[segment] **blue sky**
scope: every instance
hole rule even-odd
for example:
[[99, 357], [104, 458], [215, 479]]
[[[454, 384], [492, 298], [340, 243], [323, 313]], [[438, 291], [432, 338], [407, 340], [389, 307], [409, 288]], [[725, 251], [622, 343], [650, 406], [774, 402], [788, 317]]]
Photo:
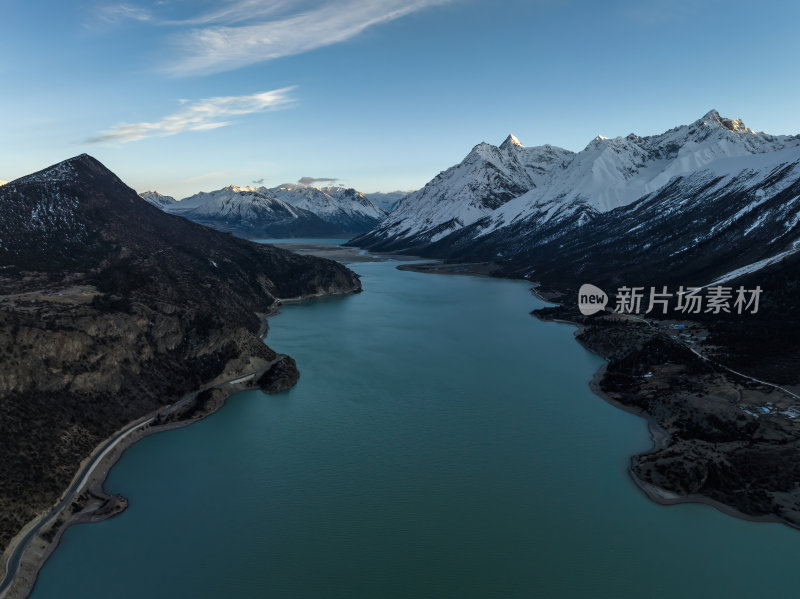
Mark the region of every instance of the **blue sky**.
[[796, 2], [743, 2], [716, 0], [631, 1], [343, 0], [332, 2], [297, 0], [220, 0], [40, 1], [4, 0], [0, 32], [0, 179], [12, 179], [84, 151], [96, 156], [139, 192], [150, 188], [179, 197], [232, 184], [276, 184], [323, 176], [368, 192], [417, 188], [460, 159], [479, 141], [498, 143], [511, 131], [526, 145], [553, 144], [580, 150], [596, 135], [652, 134], [695, 120], [713, 107], [729, 118], [741, 117], [750, 128], [776, 133], [800, 133], [797, 23], [800, 7]]

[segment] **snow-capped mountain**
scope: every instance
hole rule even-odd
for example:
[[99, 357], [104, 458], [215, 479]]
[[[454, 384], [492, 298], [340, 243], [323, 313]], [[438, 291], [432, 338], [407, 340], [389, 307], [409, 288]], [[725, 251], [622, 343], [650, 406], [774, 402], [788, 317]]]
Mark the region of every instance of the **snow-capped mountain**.
[[366, 245], [381, 245], [385, 249], [407, 249], [426, 245], [439, 239], [490, 214], [507, 202], [522, 195], [529, 190], [547, 184], [553, 172], [562, 169], [573, 153], [554, 146], [525, 148], [512, 134], [498, 147], [485, 143], [477, 144], [461, 163], [439, 174], [424, 187], [401, 200], [389, 216], [362, 240]]
[[[595, 138], [578, 154], [550, 147], [549, 154], [536, 147], [522, 153], [512, 138], [498, 148], [480, 143], [462, 163], [441, 174], [421, 190], [405, 199], [385, 221], [368, 234], [352, 240], [354, 245], [378, 249], [407, 250], [434, 256], [501, 261], [515, 274], [535, 278], [566, 272], [597, 272], [658, 263], [665, 270], [710, 277], [707, 282], [736, 270], [796, 249], [800, 243], [800, 189], [800, 136], [776, 136], [752, 131], [739, 120], [725, 119], [713, 110], [693, 123], [650, 137]], [[510, 177], [498, 178], [499, 165], [509, 164], [511, 156], [530, 158], [513, 178], [527, 190], [505, 201], [497, 202], [497, 190], [506, 195]], [[477, 181], [498, 181], [498, 187], [473, 184]], [[593, 262], [598, 255], [604, 258], [605, 266]], [[493, 160], [481, 160], [480, 156], [493, 156]]]
[[391, 212], [400, 201], [415, 190], [403, 191], [386, 192], [376, 192], [365, 194], [368, 199], [374, 204], [386, 212], [387, 214]]
[[0, 186], [4, 185], [8, 182], [6, 181], [4, 181], [0, 180]]
[[714, 109], [690, 125], [680, 126], [657, 136], [641, 137], [634, 134], [610, 139], [599, 136], [592, 140], [583, 151], [573, 155], [569, 165], [545, 187], [534, 189], [509, 203], [492, 215], [490, 230], [498, 229], [518, 219], [532, 216], [539, 221], [566, 217], [578, 213], [585, 214], [605, 212], [633, 202], [663, 187], [676, 177], [708, 169], [719, 171], [736, 170], [746, 164], [727, 159], [758, 155], [798, 146], [800, 138], [787, 136], [775, 136], [751, 131], [742, 121], [723, 118]]
[[154, 191], [142, 192], [139, 196], [153, 205], [163, 210], [218, 229], [231, 231], [248, 236], [293, 237], [357, 234], [371, 229], [385, 216], [385, 212], [377, 207], [362, 194], [352, 188], [334, 187], [319, 188], [303, 185], [286, 184], [274, 188], [258, 187], [239, 187], [232, 185], [216, 191], [199, 193], [179, 201]]
[[296, 184], [285, 184], [267, 190], [260, 188], [276, 197], [299, 208], [312, 212], [327, 222], [340, 227], [343, 231], [354, 234], [368, 231], [384, 218], [386, 214], [383, 210], [374, 205], [365, 195], [352, 188], [336, 187], [325, 187], [321, 188]]
[[[51, 262], [56, 263], [61, 256], [74, 256], [78, 258], [83, 250], [96, 236], [95, 230], [88, 228], [85, 222], [76, 215], [80, 203], [76, 193], [65, 194], [63, 190], [79, 179], [79, 173], [85, 170], [87, 180], [94, 174], [94, 160], [84, 154], [35, 173], [12, 181], [2, 186], [0, 209], [0, 257], [5, 263], [15, 259], [25, 262], [26, 254], [52, 253]], [[36, 193], [29, 193], [29, 189], [35, 189]]]
[[171, 196], [163, 195], [155, 191], [146, 191], [138, 194], [140, 197], [151, 204], [165, 211], [170, 206], [176, 204], [177, 200]]
[[342, 232], [336, 226], [326, 222], [313, 213], [293, 205], [276, 197], [268, 190], [264, 188], [239, 187], [231, 185], [222, 189], [210, 192], [201, 192], [173, 204], [167, 203], [162, 210], [217, 229], [229, 231], [247, 236], [280, 237], [313, 236], [336, 234]]
[[729, 160], [716, 167], [677, 177], [657, 191], [625, 206], [599, 214], [580, 227], [563, 220], [555, 220], [530, 227], [523, 221], [471, 240], [459, 250], [476, 255], [499, 255], [508, 274], [563, 284], [574, 278], [629, 284], [716, 285], [771, 266], [800, 251], [800, 156], [794, 147], [773, 153], [734, 159], [735, 169]]

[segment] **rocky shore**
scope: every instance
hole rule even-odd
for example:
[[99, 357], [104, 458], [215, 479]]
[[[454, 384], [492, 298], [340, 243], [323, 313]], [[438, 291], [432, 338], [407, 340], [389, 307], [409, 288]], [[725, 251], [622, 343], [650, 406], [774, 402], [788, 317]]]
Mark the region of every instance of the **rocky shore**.
[[[16, 535], [6, 542], [0, 565], [0, 595], [5, 599], [25, 599], [33, 589], [39, 570], [58, 545], [63, 533], [73, 524], [97, 522], [119, 514], [127, 507], [127, 499], [118, 495], [108, 495], [103, 486], [108, 473], [127, 448], [147, 436], [185, 426], [211, 415], [222, 407], [229, 396], [244, 390], [259, 389], [267, 393], [277, 393], [295, 385], [300, 375], [294, 360], [289, 356], [272, 352], [263, 342], [268, 330], [267, 317], [276, 313], [282, 302], [276, 302], [270, 312], [262, 316], [263, 324], [257, 336], [261, 342], [256, 348], [243, 343], [243, 350], [229, 360], [217, 376], [172, 404], [162, 406], [113, 432], [108, 438], [102, 440], [80, 464], [65, 492], [49, 507], [37, 506], [21, 497], [14, 509], [16, 514], [35, 514]], [[138, 389], [147, 391], [148, 378], [138, 382]], [[262, 351], [252, 351], [264, 347]]]
[[[126, 505], [123, 498], [107, 496], [101, 487], [105, 474], [124, 449], [144, 435], [186, 424], [217, 410], [231, 392], [261, 386], [272, 393], [293, 385], [299, 375], [292, 359], [272, 350], [263, 341], [267, 328], [264, 316], [277, 309], [283, 298], [305, 298], [360, 292], [358, 275], [336, 262], [293, 253], [233, 237], [161, 212], [147, 203], [96, 160], [85, 154], [0, 187], [0, 430], [0, 547], [4, 549], [0, 570], [0, 597], [13, 585], [15, 598], [28, 594], [38, 571], [69, 523], [98, 520], [119, 512]], [[31, 213], [47, 215], [31, 222]]]
[[630, 472], [633, 480], [654, 501], [667, 505], [690, 502], [712, 505], [725, 513], [750, 520], [781, 522], [800, 529], [800, 403], [791, 388], [778, 388], [735, 373], [712, 358], [700, 357], [713, 352], [707, 345], [708, 323], [700, 322], [644, 321], [610, 315], [587, 318], [568, 308], [559, 306], [534, 311], [534, 315], [544, 320], [567, 322], [577, 325], [576, 340], [608, 361], [591, 382], [592, 390], [609, 403], [647, 419], [654, 445], [650, 451], [631, 457]]
[[[576, 341], [608, 361], [589, 384], [594, 392], [612, 405], [645, 418], [654, 443], [652, 450], [632, 457], [629, 470], [633, 480], [652, 500], [665, 505], [690, 502], [708, 504], [729, 515], [755, 521], [780, 522], [800, 529], [800, 372], [795, 338], [798, 330], [792, 293], [796, 276], [791, 266], [779, 266], [769, 273], [760, 273], [758, 281], [745, 279], [745, 285], [767, 284], [770, 292], [758, 317], [747, 320], [702, 315], [697, 320], [646, 319], [603, 312], [590, 317], [582, 316], [576, 306], [565, 300], [578, 292], [569, 284], [537, 285], [530, 291], [542, 300], [562, 304], [532, 312], [540, 319], [576, 325]], [[402, 265], [402, 269], [439, 274], [463, 274], [477, 276], [514, 276], [500, 266], [485, 263], [433, 262]]]

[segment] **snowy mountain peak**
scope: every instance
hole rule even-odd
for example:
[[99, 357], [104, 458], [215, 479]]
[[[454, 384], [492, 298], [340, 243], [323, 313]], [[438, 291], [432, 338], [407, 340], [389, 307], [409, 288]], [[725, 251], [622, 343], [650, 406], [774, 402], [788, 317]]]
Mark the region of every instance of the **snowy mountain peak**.
[[587, 150], [602, 148], [608, 145], [608, 141], [612, 143], [617, 140], [621, 140], [623, 138], [616, 138], [616, 140], [603, 136], [598, 134], [588, 143], [584, 151], [589, 151]]
[[480, 142], [471, 149], [470, 155], [478, 156], [482, 156], [497, 150], [497, 147], [493, 145], [486, 142]]
[[514, 145], [512, 135], [499, 147], [485, 143], [477, 144], [462, 162], [440, 173], [420, 190], [407, 196], [373, 231], [358, 240], [365, 246], [407, 250], [443, 242], [449, 236], [461, 243], [470, 238], [476, 241], [495, 235], [510, 239], [563, 222], [570, 226], [580, 226], [602, 214], [652, 196], [678, 181], [706, 182], [715, 180], [745, 182], [791, 164], [800, 165], [800, 136], [773, 135], [752, 132], [740, 119], [727, 119], [713, 109], [694, 123], [679, 126], [657, 135], [607, 138], [599, 134], [578, 154], [552, 146], [524, 147]]
[[109, 174], [113, 177], [117, 178], [98, 161], [88, 154], [84, 153], [58, 163], [40, 171], [16, 180], [15, 183], [50, 183], [74, 181], [78, 179], [81, 175], [89, 177], [96, 177], [105, 176]]
[[168, 206], [171, 206], [177, 203], [176, 199], [170, 196], [164, 195], [156, 191], [147, 191], [139, 193], [140, 197], [151, 204], [163, 210], [167, 209]]
[[731, 119], [720, 116], [717, 110], [712, 109], [701, 118], [697, 123], [706, 126], [716, 128], [723, 128], [736, 133], [744, 133], [755, 134], [755, 132], [748, 128], [741, 119]]
[[522, 143], [513, 134], [509, 134], [502, 144], [499, 147], [504, 150], [514, 147], [524, 147]]
[[385, 216], [385, 212], [372, 203], [364, 194], [352, 188], [337, 186], [318, 187], [299, 184], [285, 184], [268, 190], [271, 194], [292, 205], [314, 213], [327, 222], [340, 226], [344, 230], [350, 232], [362, 232], [368, 230], [376, 224]]

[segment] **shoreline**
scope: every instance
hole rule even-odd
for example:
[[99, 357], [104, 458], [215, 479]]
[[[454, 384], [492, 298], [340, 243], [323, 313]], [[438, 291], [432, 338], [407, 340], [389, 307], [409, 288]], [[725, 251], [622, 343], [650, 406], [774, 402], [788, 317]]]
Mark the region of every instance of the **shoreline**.
[[[668, 447], [671, 439], [669, 433], [661, 427], [652, 415], [640, 409], [626, 405], [608, 396], [599, 386], [606, 372], [608, 361], [606, 357], [581, 342], [578, 337], [586, 328], [585, 324], [562, 318], [544, 318], [531, 314], [543, 322], [551, 322], [568, 325], [574, 327], [573, 335], [578, 343], [587, 350], [602, 358], [605, 362], [594, 374], [589, 382], [590, 391], [613, 407], [642, 418], [646, 422], [652, 445], [650, 449], [630, 456], [627, 472], [630, 478], [641, 493], [658, 505], [665, 506], [684, 504], [697, 504], [709, 506], [728, 516], [750, 522], [783, 524], [800, 531], [800, 525], [772, 515], [753, 516], [712, 498], [697, 494], [682, 496], [641, 480], [632, 469], [633, 460], [637, 457], [655, 453]], [[398, 265], [397, 269], [430, 274], [481, 276], [492, 276], [490, 263], [459, 263], [449, 264], [442, 261], [431, 261], [423, 263]], [[537, 290], [538, 284], [527, 279], [518, 279], [530, 284], [530, 293], [539, 300], [549, 305], [559, 305], [560, 293], [543, 294]]]
[[[221, 373], [206, 385], [123, 426], [101, 442], [80, 464], [77, 472], [64, 492], [52, 507], [27, 523], [10, 541], [0, 557], [0, 599], [26, 599], [34, 589], [39, 572], [53, 552], [57, 549], [65, 531], [75, 524], [100, 522], [123, 512], [128, 506], [128, 500], [120, 495], [111, 495], [105, 491], [104, 485], [110, 471], [128, 449], [142, 439], [155, 434], [185, 427], [211, 416], [222, 408], [230, 396], [243, 391], [259, 389], [256, 383], [263, 374], [287, 356], [276, 352], [276, 359], [269, 363], [259, 360], [263, 364], [255, 370], [242, 373]], [[261, 322], [257, 336], [263, 343], [269, 332], [268, 319], [279, 314], [282, 304], [338, 295], [351, 295], [356, 291], [350, 290], [336, 294], [322, 293], [275, 300], [266, 313], [256, 313]], [[185, 408], [176, 420], [152, 425], [153, 420]], [[205, 391], [212, 391], [212, 398], [197, 411], [196, 396]]]
[[381, 262], [395, 260], [423, 260], [419, 256], [404, 254], [397, 254], [382, 252], [372, 252], [368, 250], [350, 246], [318, 243], [278, 243], [273, 245], [278, 248], [294, 252], [300, 255], [309, 255], [336, 261], [343, 265], [365, 262]]
[[[800, 530], [800, 525], [773, 515], [753, 516], [712, 498], [697, 494], [682, 496], [641, 480], [633, 470], [633, 462], [637, 457], [652, 454], [667, 448], [670, 444], [670, 434], [661, 427], [652, 415], [640, 409], [626, 405], [609, 397], [599, 386], [606, 372], [608, 360], [605, 356], [581, 342], [578, 337], [586, 328], [585, 324], [563, 318], [545, 318], [531, 314], [543, 322], [552, 322], [569, 325], [575, 328], [573, 335], [578, 343], [587, 350], [602, 358], [605, 362], [594, 374], [589, 382], [590, 391], [609, 405], [641, 418], [646, 422], [652, 445], [650, 449], [630, 456], [627, 472], [633, 482], [640, 492], [656, 504], [664, 506], [683, 504], [700, 504], [715, 508], [722, 513], [744, 521], [764, 523], [776, 523]], [[443, 261], [429, 260], [423, 263], [403, 264], [396, 267], [401, 270], [432, 274], [478, 276], [492, 276], [493, 267], [492, 263], [455, 263], [449, 264]], [[551, 306], [559, 305], [563, 293], [553, 292], [545, 294], [538, 291], [539, 284], [528, 279], [520, 278], [530, 285], [530, 293], [539, 300]]]
[[[684, 504], [697, 504], [710, 506], [727, 515], [743, 520], [753, 522], [763, 522], [784, 524], [800, 530], [798, 526], [774, 516], [754, 516], [746, 514], [726, 504], [702, 495], [694, 495], [682, 496], [642, 480], [636, 474], [629, 465], [627, 471], [631, 479], [642, 493], [652, 501], [663, 506], [668, 506]], [[654, 417], [646, 412], [625, 405], [611, 398], [600, 389], [599, 384], [605, 374], [607, 364], [603, 364], [595, 373], [589, 384], [591, 391], [611, 406], [641, 418], [647, 423], [648, 429], [653, 446], [648, 450], [636, 455], [645, 455], [657, 452], [669, 446], [670, 436], [656, 421]], [[566, 324], [572, 324], [582, 329], [582, 326], [566, 321], [560, 321]], [[590, 349], [586, 348], [590, 352], [600, 355]], [[631, 456], [631, 460], [637, 456]]]
[[[430, 261], [421, 263], [403, 264], [396, 266], [398, 270], [415, 272], [429, 274], [493, 277], [499, 269], [494, 263], [450, 263], [442, 261]], [[514, 280], [525, 280], [523, 279], [511, 279]]]
[[[206, 385], [161, 408], [123, 426], [101, 442], [80, 464], [78, 471], [54, 507], [28, 522], [11, 540], [0, 558], [0, 599], [24, 599], [33, 591], [39, 571], [59, 545], [63, 534], [71, 525], [103, 521], [120, 513], [129, 506], [124, 496], [107, 494], [104, 487], [109, 472], [127, 450], [140, 440], [151, 435], [188, 426], [217, 412], [233, 394], [258, 388], [254, 381], [285, 356], [278, 354], [275, 360], [249, 372], [233, 374], [224, 372]], [[631, 468], [635, 458], [662, 450], [670, 445], [670, 436], [649, 413], [611, 398], [600, 387], [608, 366], [607, 358], [576, 338], [587, 328], [584, 324], [563, 318], [544, 318], [534, 314], [541, 322], [554, 322], [575, 327], [573, 335], [582, 346], [605, 361], [594, 373], [589, 383], [591, 391], [611, 406], [642, 418], [647, 423], [652, 445], [650, 449], [631, 456], [627, 471], [639, 491], [652, 501], [663, 506], [694, 503], [712, 507], [726, 515], [750, 522], [780, 523], [796, 529], [800, 526], [773, 515], [751, 516], [719, 501], [702, 495], [680, 495], [641, 480]], [[475, 276], [493, 276], [484, 270], [485, 265], [451, 264], [431, 261], [423, 264], [400, 264], [397, 269], [424, 273]], [[257, 336], [264, 342], [269, 332], [268, 319], [280, 313], [281, 305], [319, 298], [353, 294], [353, 290], [341, 293], [318, 293], [275, 300], [266, 313], [256, 315], [262, 320]], [[179, 413], [177, 420], [153, 425], [155, 418], [185, 407], [190, 415]], [[544, 297], [536, 289], [536, 283], [520, 278], [530, 285], [530, 293], [539, 300], [553, 306], [558, 296]], [[198, 410], [194, 399], [205, 390], [213, 391], [213, 398]], [[417, 258], [412, 256], [394, 255], [382, 259], [362, 253], [362, 261], [376, 261]], [[17, 565], [10, 574], [6, 572], [10, 558], [18, 552]], [[78, 500], [85, 503], [75, 511], [70, 511]]]
[[[605, 375], [608, 363], [607, 358], [581, 342], [578, 337], [586, 327], [582, 324], [564, 319], [546, 319], [536, 316], [541, 322], [554, 322], [577, 327], [573, 334], [578, 343], [588, 351], [602, 358], [605, 362], [594, 374], [588, 385], [594, 394], [613, 407], [643, 419], [647, 424], [652, 444], [650, 449], [631, 456], [626, 470], [631, 479], [642, 494], [655, 503], [662, 506], [669, 506], [685, 504], [697, 504], [711, 507], [726, 515], [749, 522], [782, 524], [800, 531], [800, 526], [773, 515], [756, 516], [744, 513], [731, 506], [707, 496], [696, 494], [682, 496], [647, 482], [639, 478], [633, 470], [632, 464], [635, 457], [653, 454], [670, 446], [670, 434], [661, 427], [653, 416], [642, 410], [624, 404], [608, 396], [600, 387], [600, 383]], [[532, 288], [531, 293], [543, 301], [552, 302], [541, 297]]]
[[[648, 499], [661, 506], [668, 506], [684, 504], [696, 504], [709, 506], [728, 516], [751, 522], [783, 524], [800, 531], [800, 526], [784, 519], [771, 515], [753, 516], [712, 498], [697, 494], [682, 496], [647, 482], [638, 477], [632, 468], [633, 460], [637, 457], [656, 453], [670, 446], [670, 435], [658, 423], [652, 415], [642, 410], [624, 404], [608, 396], [600, 387], [600, 383], [605, 375], [609, 360], [600, 353], [581, 342], [578, 338], [586, 328], [585, 324], [561, 318], [545, 318], [532, 314], [542, 322], [555, 322], [576, 327], [573, 335], [578, 343], [588, 351], [602, 358], [605, 362], [594, 374], [589, 383], [591, 391], [611, 406], [641, 418], [647, 423], [652, 445], [648, 450], [631, 456], [626, 471], [636, 486]], [[543, 297], [533, 286], [530, 291], [537, 299], [555, 305], [555, 299]]]

